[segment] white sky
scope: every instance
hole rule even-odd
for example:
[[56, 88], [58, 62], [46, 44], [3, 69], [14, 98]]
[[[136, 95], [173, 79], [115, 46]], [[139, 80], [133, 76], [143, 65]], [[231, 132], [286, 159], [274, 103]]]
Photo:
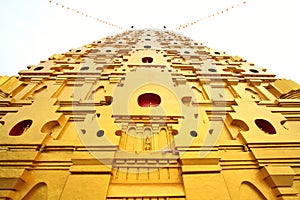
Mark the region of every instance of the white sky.
[[[288, 78], [300, 83], [300, 64], [299, 60], [300, 34], [299, 26], [300, 12], [300, 0], [248, 0], [246, 5], [235, 8], [226, 13], [201, 22], [179, 32], [209, 47], [224, 51], [233, 55], [238, 55], [254, 63], [258, 67], [267, 68], [269, 73], [274, 73], [280, 78]], [[53, 54], [65, 52], [72, 48], [76, 48], [109, 35], [116, 35], [120, 30], [84, 17], [73, 12], [50, 3], [46, 0], [0, 0], [0, 24], [1, 30], [0, 45], [0, 75], [17, 75], [18, 71], [25, 69], [29, 65], [38, 64], [40, 60], [45, 60]], [[199, 19], [221, 10], [243, 2], [242, 0], [153, 0], [149, 1], [137, 0], [52, 0], [74, 8], [101, 19], [111, 22], [129, 29], [133, 24], [136, 29], [143, 28], [161, 28], [165, 25], [167, 29], [174, 30], [180, 25]]]

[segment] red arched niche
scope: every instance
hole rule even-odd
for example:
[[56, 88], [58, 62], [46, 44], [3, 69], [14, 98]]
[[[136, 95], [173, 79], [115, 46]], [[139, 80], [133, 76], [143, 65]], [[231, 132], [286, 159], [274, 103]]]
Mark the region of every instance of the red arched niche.
[[256, 118], [255, 123], [260, 129], [269, 134], [276, 134], [276, 131], [272, 124], [266, 120], [262, 119], [257, 119]]
[[10, 136], [19, 136], [23, 134], [25, 131], [26, 133], [27, 128], [28, 130], [32, 124], [33, 121], [31, 120], [24, 120], [18, 123], [13, 127], [9, 133]]
[[159, 105], [160, 105], [161, 101], [161, 99], [159, 95], [152, 93], [145, 93], [141, 95], [138, 98], [138, 102], [139, 106], [144, 107], [155, 107]]

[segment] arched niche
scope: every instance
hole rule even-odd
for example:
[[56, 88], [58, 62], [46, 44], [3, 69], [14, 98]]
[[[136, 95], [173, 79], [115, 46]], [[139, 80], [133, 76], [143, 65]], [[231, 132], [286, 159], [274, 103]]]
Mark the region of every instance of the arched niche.
[[53, 120], [55, 121], [50, 121], [43, 125], [42, 129], [41, 127], [41, 132], [43, 133], [52, 134], [60, 130], [61, 129], [61, 125], [57, 122], [59, 121]]
[[267, 199], [263, 194], [256, 186], [251, 183], [247, 181], [245, 181], [240, 185], [239, 194], [239, 200], [267, 200]]
[[248, 131], [249, 129], [248, 125], [243, 121], [238, 119], [236, 119], [232, 121], [231, 124], [232, 125], [238, 127], [240, 130], [244, 131]]
[[143, 63], [152, 63], [153, 62], [153, 58], [151, 57], [143, 57], [142, 60]]
[[137, 151], [136, 147], [137, 145], [136, 141], [137, 137], [136, 130], [134, 127], [130, 127], [127, 132], [126, 134], [122, 135], [124, 138], [122, 138], [125, 144], [124, 147], [125, 147], [124, 150], [127, 151], [132, 152]]
[[152, 132], [150, 128], [146, 128], [145, 127], [144, 132], [145, 137], [150, 137], [151, 136], [151, 132]]
[[192, 98], [191, 96], [185, 96], [181, 98], [181, 102], [186, 106], [190, 106]]
[[4, 127], [5, 122], [4, 121], [0, 121], [0, 129], [3, 125]]
[[205, 96], [202, 91], [198, 88], [194, 86], [192, 88], [193, 95], [194, 95], [196, 99], [194, 100], [197, 102], [201, 101], [205, 99]]
[[42, 182], [37, 184], [25, 195], [25, 197], [21, 200], [47, 200], [48, 198], [48, 192], [46, 183]]
[[268, 134], [276, 134], [276, 131], [274, 127], [269, 121], [262, 119], [257, 119], [256, 118], [255, 123], [259, 129], [260, 128], [263, 131]]
[[47, 91], [48, 86], [46, 85], [42, 85], [44, 86], [38, 86], [40, 87], [36, 88], [32, 94], [32, 97], [35, 98], [36, 98], [40, 95]]
[[161, 99], [159, 95], [152, 93], [143, 93], [145, 94], [141, 94], [138, 98], [138, 105], [141, 107], [155, 107], [160, 105], [161, 101]]
[[21, 121], [18, 123], [10, 130], [9, 135], [12, 136], [20, 136], [26, 132], [31, 126], [33, 122], [32, 120], [28, 119], [26, 120]]
[[159, 132], [158, 139], [158, 150], [160, 150], [169, 149], [169, 145], [170, 137], [167, 130], [165, 129], [167, 128], [161, 128]]
[[152, 132], [150, 128], [145, 128], [144, 131], [142, 139], [142, 145], [143, 151], [148, 151], [153, 150], [153, 141]]
[[93, 90], [92, 91], [89, 96], [89, 99], [97, 99], [95, 100], [101, 99], [99, 100], [104, 99], [105, 89], [106, 88], [102, 85], [101, 85], [99, 86]]

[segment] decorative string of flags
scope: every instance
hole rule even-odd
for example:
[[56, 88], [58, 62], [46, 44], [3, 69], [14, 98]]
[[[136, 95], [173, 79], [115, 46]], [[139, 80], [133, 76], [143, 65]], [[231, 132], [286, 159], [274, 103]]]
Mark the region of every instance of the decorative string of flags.
[[230, 11], [231, 10], [240, 6], [242, 6], [246, 4], [246, 1], [242, 1], [244, 2], [237, 4], [225, 9], [220, 11], [207, 16], [200, 19], [196, 20], [192, 22], [186, 23], [188, 24], [181, 25], [177, 28], [175, 29], [178, 30], [179, 30], [187, 28], [198, 23], [202, 21], [207, 20], [219, 15], [225, 14], [225, 13]]
[[[88, 18], [92, 19], [100, 23], [116, 28], [123, 30], [126, 29], [122, 27], [112, 23], [106, 21], [99, 18], [94, 17], [90, 15], [79, 10], [77, 10], [68, 6], [66, 6], [57, 2], [52, 1], [54, 0], [49, 0], [49, 3], [53, 3], [54, 5], [59, 6], [64, 9], [68, 10], [73, 11], [73, 12], [85, 17]], [[246, 1], [241, 2], [243, 3], [239, 3], [223, 10], [219, 11], [207, 16], [203, 17], [200, 19], [187, 23], [176, 28], [176, 30], [181, 30], [189, 27], [194, 25], [202, 21], [210, 19], [219, 15], [226, 14], [224, 13], [228, 12], [233, 9], [244, 5], [246, 4]], [[134, 26], [130, 27], [133, 28], [133, 27]], [[165, 26], [164, 28], [166, 28]]]
[[75, 13], [76, 13], [85, 17], [88, 18], [95, 20], [100, 23], [117, 28], [123, 30], [124, 30], [124, 28], [115, 24], [111, 23], [106, 21], [92, 16], [79, 10], [77, 10], [68, 6], [66, 6], [57, 2], [55, 2], [51, 0], [49, 0], [49, 3], [53, 3], [54, 5], [59, 6], [64, 9], [72, 11]]

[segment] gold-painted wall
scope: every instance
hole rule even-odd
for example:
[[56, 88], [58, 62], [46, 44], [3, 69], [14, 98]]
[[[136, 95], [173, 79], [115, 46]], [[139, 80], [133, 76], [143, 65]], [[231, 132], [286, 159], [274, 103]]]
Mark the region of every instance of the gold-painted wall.
[[209, 48], [169, 30], [130, 30], [115, 36], [111, 36], [65, 53], [52, 55], [49, 59], [20, 72], [18, 77], [0, 76], [0, 199], [48, 200], [67, 199], [150, 200], [178, 200], [221, 199], [235, 200], [270, 199], [283, 200], [300, 199], [300, 85], [290, 80], [280, 80], [266, 70], [260, 68], [238, 56], [231, 56], [224, 52]]

